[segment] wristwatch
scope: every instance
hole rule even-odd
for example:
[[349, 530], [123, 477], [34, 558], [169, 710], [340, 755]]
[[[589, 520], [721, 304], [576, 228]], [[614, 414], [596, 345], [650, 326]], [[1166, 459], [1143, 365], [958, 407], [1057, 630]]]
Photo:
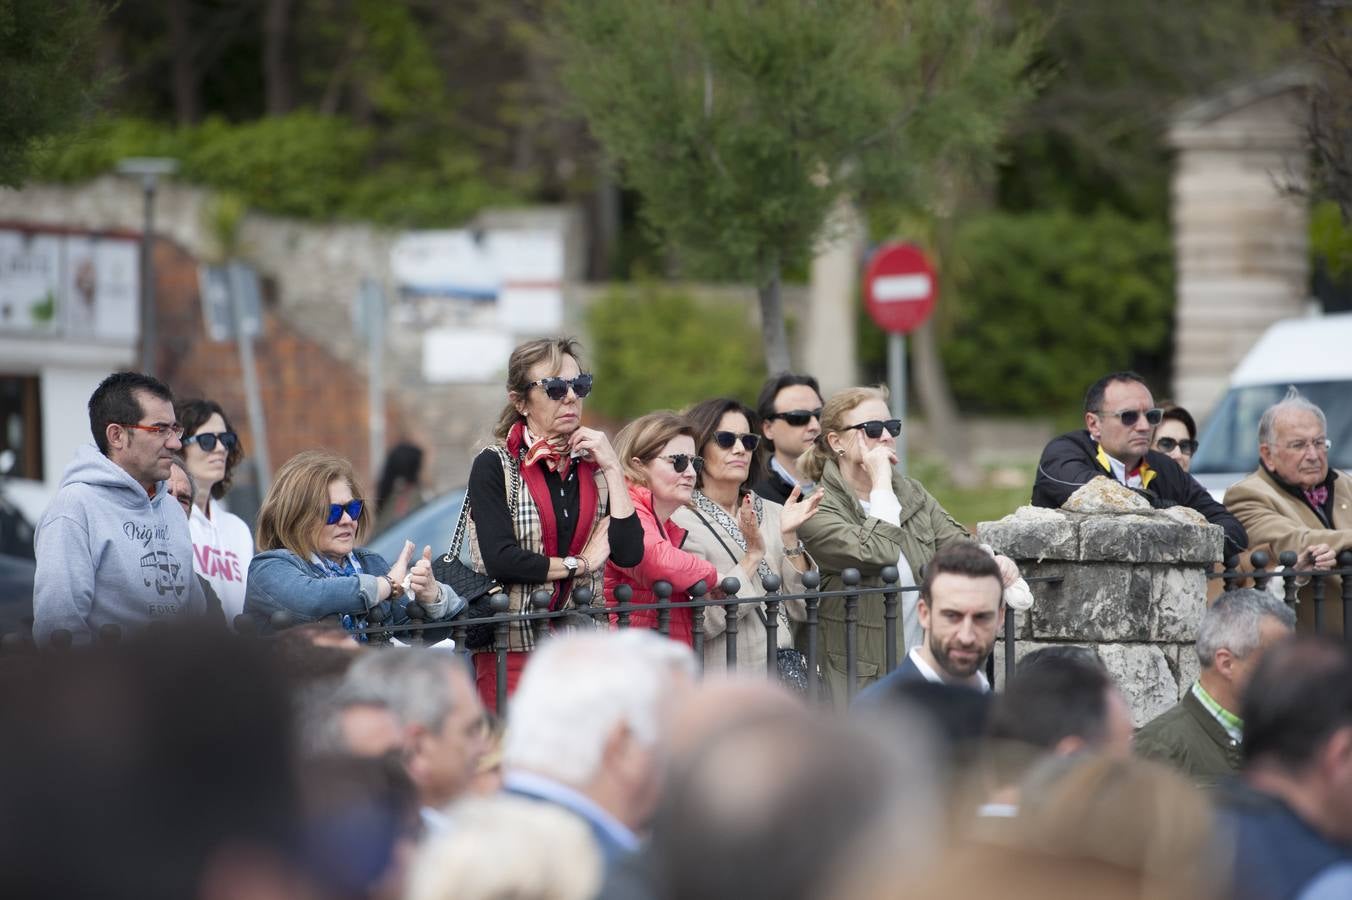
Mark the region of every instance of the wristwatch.
[[800, 540], [795, 548], [785, 548], [784, 555], [787, 558], [796, 558], [805, 554], [805, 546]]
[[563, 558], [562, 562], [564, 566], [568, 571], [570, 578], [576, 576], [577, 571], [582, 564], [578, 557], [569, 555]]

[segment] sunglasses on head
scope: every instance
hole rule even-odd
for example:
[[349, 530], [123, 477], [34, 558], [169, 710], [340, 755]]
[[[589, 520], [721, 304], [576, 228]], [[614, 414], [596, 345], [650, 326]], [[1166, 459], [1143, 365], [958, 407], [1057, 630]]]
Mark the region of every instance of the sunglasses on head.
[[1168, 437], [1159, 437], [1156, 442], [1156, 448], [1165, 453], [1170, 453], [1176, 448], [1180, 449], [1186, 456], [1192, 456], [1198, 448], [1200, 442], [1190, 439], [1178, 440]]
[[657, 457], [666, 460], [671, 464], [673, 471], [679, 474], [685, 472], [688, 466], [693, 466], [695, 472], [701, 472], [704, 466], [704, 460], [701, 456], [680, 453]]
[[901, 430], [901, 421], [897, 418], [887, 420], [872, 420], [848, 426], [844, 430], [861, 429], [869, 439], [879, 439], [885, 429], [892, 437], [897, 437]]
[[1126, 410], [1115, 413], [1107, 413], [1100, 411], [1099, 415], [1105, 417], [1119, 418], [1124, 426], [1131, 427], [1137, 423], [1143, 414], [1147, 422], [1152, 426], [1158, 425], [1162, 420], [1163, 410], [1159, 408], [1153, 408], [1143, 412], [1138, 410]]
[[820, 421], [822, 410], [820, 407], [813, 410], [796, 410], [773, 413], [766, 418], [770, 420], [781, 419], [791, 426], [796, 427], [806, 426], [814, 417]]
[[326, 521], [327, 526], [339, 524], [345, 512], [355, 523], [363, 513], [364, 503], [363, 499], [354, 499], [345, 504], [331, 503]]
[[724, 450], [731, 450], [739, 439], [743, 447], [748, 452], [754, 452], [759, 445], [760, 437], [756, 435], [747, 433], [739, 434], [727, 431], [718, 431], [713, 434], [713, 439], [717, 446]]
[[185, 448], [188, 444], [195, 443], [205, 452], [213, 452], [216, 448], [218, 441], [228, 451], [233, 450], [239, 441], [236, 433], [229, 431], [217, 433], [198, 433], [182, 441]]
[[585, 373], [570, 379], [566, 379], [559, 377], [551, 377], [538, 380], [528, 384], [527, 388], [538, 386], [542, 388], [549, 399], [555, 401], [560, 401], [565, 398], [570, 387], [578, 399], [582, 399], [588, 396], [592, 389], [593, 383], [593, 374]]

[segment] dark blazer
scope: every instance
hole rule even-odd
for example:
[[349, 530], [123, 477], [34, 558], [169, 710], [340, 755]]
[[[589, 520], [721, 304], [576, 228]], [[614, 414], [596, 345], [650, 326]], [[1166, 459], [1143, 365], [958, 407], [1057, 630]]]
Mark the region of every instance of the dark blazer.
[[910, 683], [927, 681], [926, 677], [913, 661], [908, 652], [903, 659], [892, 672], [867, 687], [854, 697], [853, 705], [862, 706], [881, 702], [899, 685]]
[[753, 492], [764, 499], [772, 501], [783, 505], [787, 502], [794, 485], [785, 481], [777, 472], [770, 468], [767, 464], [764, 476], [753, 483], [750, 487]]
[[[1032, 505], [1059, 509], [1080, 486], [1099, 476], [1113, 477], [1111, 470], [1098, 460], [1098, 445], [1085, 429], [1058, 436], [1047, 445], [1040, 460], [1032, 494]], [[1187, 506], [1202, 514], [1210, 523], [1222, 527], [1225, 533], [1225, 552], [1227, 556], [1243, 551], [1248, 546], [1248, 537], [1240, 521], [1173, 460], [1164, 454], [1151, 450], [1146, 453], [1146, 463], [1157, 473], [1144, 490], [1154, 506], [1161, 508], [1176, 505]]]
[[1138, 755], [1164, 763], [1176, 769], [1202, 787], [1211, 789], [1236, 774], [1241, 764], [1241, 747], [1197, 698], [1190, 689], [1179, 703], [1148, 723], [1135, 736], [1134, 749]]

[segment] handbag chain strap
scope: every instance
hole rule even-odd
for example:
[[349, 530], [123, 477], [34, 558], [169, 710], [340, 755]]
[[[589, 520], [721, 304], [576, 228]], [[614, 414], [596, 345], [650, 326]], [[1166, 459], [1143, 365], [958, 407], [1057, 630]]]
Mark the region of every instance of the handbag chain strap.
[[[510, 517], [514, 523], [518, 503], [521, 477], [519, 467], [509, 454], [496, 447], [490, 448], [499, 455], [503, 467], [510, 470], [510, 489], [507, 496]], [[459, 557], [470, 513], [470, 496], [468, 488], [452, 538], [445, 557], [448, 563]]]

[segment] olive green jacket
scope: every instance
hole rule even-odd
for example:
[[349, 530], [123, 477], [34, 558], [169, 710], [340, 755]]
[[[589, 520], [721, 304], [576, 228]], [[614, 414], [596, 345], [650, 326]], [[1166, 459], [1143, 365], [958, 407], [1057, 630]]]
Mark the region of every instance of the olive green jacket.
[[1135, 736], [1134, 750], [1137, 755], [1169, 765], [1203, 788], [1212, 788], [1238, 773], [1242, 752], [1241, 747], [1189, 689], [1180, 702], [1142, 727]]
[[[852, 488], [848, 485], [834, 460], [829, 460], [818, 483], [823, 496], [819, 510], [799, 528], [799, 536], [820, 568], [823, 592], [842, 589], [840, 574], [845, 568], [858, 568], [862, 586], [882, 585], [880, 574], [884, 566], [895, 565], [903, 552], [918, 580], [922, 567], [944, 546], [971, 537], [916, 480], [894, 473], [892, 486], [902, 508], [898, 527], [865, 514]], [[886, 649], [883, 598], [877, 594], [860, 598], [857, 635], [857, 688], [863, 688], [885, 674]], [[845, 599], [831, 598], [820, 602], [820, 661], [837, 703], [846, 701]], [[906, 653], [899, 609], [896, 640], [896, 659], [900, 662]]]

